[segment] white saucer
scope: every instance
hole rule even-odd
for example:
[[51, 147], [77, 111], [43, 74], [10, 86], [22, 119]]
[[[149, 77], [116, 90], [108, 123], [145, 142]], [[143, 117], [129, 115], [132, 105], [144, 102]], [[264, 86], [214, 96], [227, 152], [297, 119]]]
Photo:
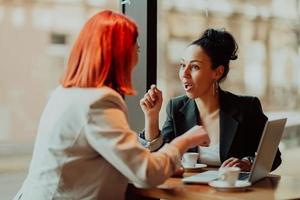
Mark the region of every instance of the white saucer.
[[185, 166], [183, 162], [182, 164], [185, 170], [190, 170], [199, 169], [207, 167], [207, 165], [205, 164], [199, 164], [201, 163], [194, 164], [196, 165], [192, 167], [186, 166]]
[[221, 191], [242, 191], [249, 187], [250, 185], [251, 187], [251, 183], [247, 181], [245, 181], [237, 180], [235, 185], [233, 186], [229, 186], [223, 181], [219, 180], [215, 180], [208, 183], [211, 187], [213, 187], [218, 190]]

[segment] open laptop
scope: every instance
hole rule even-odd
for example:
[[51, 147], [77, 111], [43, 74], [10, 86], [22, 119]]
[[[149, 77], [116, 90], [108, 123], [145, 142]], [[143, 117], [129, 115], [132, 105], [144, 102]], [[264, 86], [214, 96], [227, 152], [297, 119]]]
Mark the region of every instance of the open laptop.
[[[250, 172], [241, 172], [238, 180], [246, 180], [252, 183], [257, 181], [267, 176], [271, 170], [274, 159], [276, 155], [279, 143], [281, 139], [286, 122], [286, 118], [281, 119], [271, 120], [266, 122], [260, 142], [258, 148], [253, 165]], [[183, 183], [197, 183], [206, 184], [211, 181], [218, 179], [218, 171], [214, 170], [203, 172], [189, 177], [183, 178]]]

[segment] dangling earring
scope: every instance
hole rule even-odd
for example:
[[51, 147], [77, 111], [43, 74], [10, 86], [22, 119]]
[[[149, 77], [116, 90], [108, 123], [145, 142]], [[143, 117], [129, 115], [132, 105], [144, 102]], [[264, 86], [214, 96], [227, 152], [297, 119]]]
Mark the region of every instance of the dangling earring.
[[219, 95], [218, 94], [218, 90], [219, 86], [218, 81], [215, 81], [213, 84], [213, 96]]

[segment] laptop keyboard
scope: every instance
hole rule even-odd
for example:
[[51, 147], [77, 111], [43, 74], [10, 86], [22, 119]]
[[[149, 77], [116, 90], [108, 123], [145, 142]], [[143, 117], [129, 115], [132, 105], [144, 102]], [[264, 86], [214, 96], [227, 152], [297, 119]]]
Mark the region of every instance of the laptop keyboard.
[[247, 180], [249, 178], [250, 174], [249, 172], [240, 172], [239, 177], [238, 179], [241, 180]]

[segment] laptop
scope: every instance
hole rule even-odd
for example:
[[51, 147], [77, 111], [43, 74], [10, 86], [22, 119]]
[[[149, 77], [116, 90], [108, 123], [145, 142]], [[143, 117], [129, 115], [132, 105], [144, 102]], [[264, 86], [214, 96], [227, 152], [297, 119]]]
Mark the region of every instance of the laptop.
[[[241, 172], [238, 180], [244, 180], [253, 183], [267, 176], [271, 169], [277, 152], [278, 146], [282, 136], [287, 119], [286, 117], [282, 119], [272, 120], [266, 122], [260, 142], [256, 153], [255, 159], [250, 172]], [[211, 181], [218, 179], [218, 170], [210, 170], [205, 172], [204, 172], [188, 177], [182, 179], [183, 183], [195, 183], [206, 184]]]

